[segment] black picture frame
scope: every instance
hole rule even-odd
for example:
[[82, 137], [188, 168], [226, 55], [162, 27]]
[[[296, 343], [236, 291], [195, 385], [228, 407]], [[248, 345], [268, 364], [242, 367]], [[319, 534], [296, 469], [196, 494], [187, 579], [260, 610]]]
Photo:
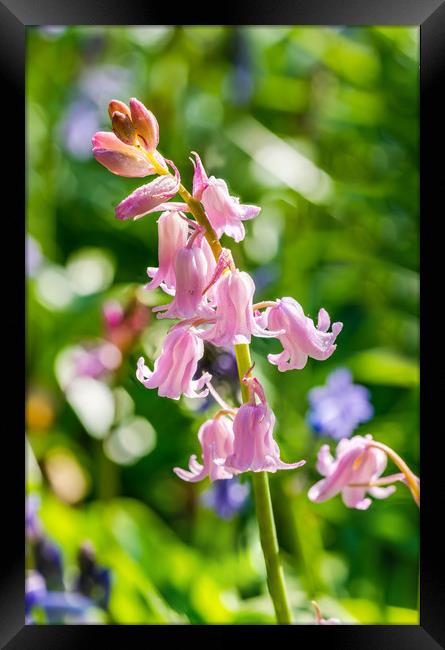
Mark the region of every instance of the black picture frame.
[[[24, 333], [18, 323], [25, 322], [25, 297], [21, 281], [24, 264], [14, 250], [23, 251], [24, 231], [25, 184], [22, 170], [25, 162], [24, 136], [25, 108], [25, 27], [32, 25], [123, 25], [170, 24], [171, 8], [134, 0], [79, 0], [63, 3], [58, 0], [0, 0], [0, 70], [4, 95], [0, 116], [3, 152], [7, 152], [7, 169], [2, 193], [13, 201], [4, 215], [3, 241], [16, 261], [9, 265], [3, 299], [14, 306], [7, 320], [2, 353], [4, 377], [8, 374], [4, 411], [13, 414], [11, 427], [3, 427], [8, 442], [3, 452], [2, 491], [2, 535], [0, 605], [0, 643], [9, 650], [95, 647], [110, 642], [135, 647], [139, 644], [169, 640], [195, 644], [198, 636], [206, 635], [216, 647], [236, 641], [252, 643], [252, 632], [261, 634], [262, 642], [277, 642], [277, 635], [301, 647], [315, 639], [343, 650], [362, 648], [376, 649], [433, 650], [445, 646], [443, 599], [445, 592], [442, 552], [441, 513], [445, 512], [443, 456], [438, 446], [443, 445], [443, 432], [438, 428], [425, 426], [426, 410], [433, 400], [430, 390], [423, 389], [424, 367], [422, 360], [422, 404], [421, 466], [422, 484], [420, 625], [263, 626], [146, 626], [142, 625], [24, 626], [24, 558], [23, 505], [24, 501], [23, 436], [17, 425], [17, 413], [24, 413], [22, 397], [23, 377], [19, 350], [23, 349]], [[204, 6], [195, 11], [201, 24], [316, 25], [403, 25], [420, 26], [421, 58], [421, 140], [420, 153], [421, 191], [420, 209], [422, 229], [432, 220], [439, 221], [442, 215], [443, 162], [434, 160], [434, 153], [441, 151], [445, 103], [439, 94], [445, 78], [445, 0], [282, 0], [278, 3], [251, 1], [231, 7], [224, 3], [217, 23]], [[440, 262], [440, 238], [421, 235], [421, 245], [437, 246], [436, 254], [422, 255], [422, 279], [432, 275], [424, 269], [436, 259]], [[190, 24], [194, 7], [185, 3], [174, 11], [176, 24]], [[434, 303], [433, 289], [426, 280], [422, 285], [421, 312]], [[440, 324], [433, 320], [432, 336], [439, 336]], [[422, 326], [421, 356], [426, 356]], [[17, 182], [16, 191], [10, 190], [13, 176]], [[15, 379], [9, 378], [10, 368], [16, 370]], [[431, 385], [429, 368], [425, 383]]]

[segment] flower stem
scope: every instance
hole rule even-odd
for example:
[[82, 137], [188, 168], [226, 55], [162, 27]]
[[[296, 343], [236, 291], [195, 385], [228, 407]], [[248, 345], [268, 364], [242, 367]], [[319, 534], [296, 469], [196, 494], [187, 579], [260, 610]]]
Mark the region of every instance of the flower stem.
[[[292, 620], [286, 592], [284, 576], [279, 553], [279, 549], [273, 512], [267, 472], [260, 472], [252, 474], [252, 479], [261, 544], [266, 565], [268, 587], [274, 606], [277, 622], [283, 624], [290, 624]], [[249, 398], [248, 387], [241, 380], [252, 366], [249, 344], [234, 345], [243, 401], [247, 402]]]
[[370, 446], [384, 451], [405, 476], [406, 482], [409, 488], [413, 498], [418, 507], [420, 507], [420, 482], [402, 458], [390, 447], [380, 442], [373, 441], [368, 445]]
[[[259, 526], [261, 544], [265, 560], [268, 586], [278, 623], [283, 624], [292, 624], [290, 609], [285, 588], [284, 576], [279, 553], [279, 549], [272, 506], [267, 472], [259, 472], [252, 475], [252, 480], [255, 498], [257, 518]], [[209, 221], [201, 203], [194, 198], [183, 185], [179, 186], [179, 194], [188, 205], [197, 222], [204, 228], [204, 233], [217, 263], [223, 250], [217, 236]], [[248, 386], [241, 380], [252, 367], [249, 344], [239, 344], [234, 346], [243, 402], [247, 402], [249, 398]], [[158, 173], [163, 175], [169, 174], [150, 153], [148, 157]]]

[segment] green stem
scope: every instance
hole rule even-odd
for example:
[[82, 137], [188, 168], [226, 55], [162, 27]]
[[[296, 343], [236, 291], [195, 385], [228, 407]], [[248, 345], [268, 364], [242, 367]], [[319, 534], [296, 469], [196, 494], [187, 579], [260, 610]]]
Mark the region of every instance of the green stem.
[[[279, 553], [279, 549], [272, 506], [267, 472], [259, 472], [252, 475], [252, 479], [261, 544], [266, 566], [268, 588], [274, 606], [277, 622], [281, 624], [288, 624], [292, 623], [290, 610], [285, 587], [284, 576]], [[206, 237], [217, 263], [222, 250], [222, 248], [215, 233], [200, 202], [193, 198], [183, 185], [180, 185], [179, 193], [190, 209], [197, 222], [204, 228]], [[243, 402], [248, 401], [248, 390], [242, 380], [252, 365], [249, 344], [239, 344], [234, 346]], [[149, 155], [150, 160], [159, 174], [168, 174], [169, 172], [159, 165], [154, 157]]]
[[[265, 560], [268, 586], [273, 603], [278, 624], [292, 624], [291, 614], [286, 592], [283, 570], [281, 564], [280, 556], [272, 505], [267, 472], [260, 472], [252, 474], [252, 479], [261, 544]], [[243, 402], [248, 401], [248, 390], [246, 386], [241, 380], [252, 366], [249, 344], [239, 344], [234, 346], [241, 387]]]

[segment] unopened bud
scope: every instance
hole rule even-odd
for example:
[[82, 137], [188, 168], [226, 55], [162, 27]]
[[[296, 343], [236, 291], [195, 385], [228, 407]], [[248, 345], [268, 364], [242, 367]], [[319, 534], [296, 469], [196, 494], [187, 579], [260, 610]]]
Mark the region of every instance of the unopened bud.
[[146, 151], [152, 152], [157, 148], [159, 141], [159, 126], [156, 118], [153, 113], [146, 108], [139, 100], [132, 98], [130, 102], [131, 120], [141, 144]]
[[123, 142], [128, 145], [134, 145], [136, 141], [136, 133], [129, 116], [117, 111], [112, 114], [112, 127], [113, 131], [118, 138]]
[[118, 112], [122, 113], [130, 118], [131, 116], [130, 110], [128, 106], [124, 103], [118, 100], [113, 99], [109, 102], [108, 111], [110, 119], [112, 119], [113, 113]]

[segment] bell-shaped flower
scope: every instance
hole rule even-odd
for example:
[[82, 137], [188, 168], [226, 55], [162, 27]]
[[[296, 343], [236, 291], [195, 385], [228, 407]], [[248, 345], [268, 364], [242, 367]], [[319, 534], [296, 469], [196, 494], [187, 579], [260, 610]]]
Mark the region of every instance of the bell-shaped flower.
[[121, 220], [136, 219], [141, 217], [150, 212], [154, 211], [171, 198], [177, 193], [180, 185], [180, 176], [178, 171], [169, 160], [168, 162], [174, 167], [175, 175], [173, 176], [169, 174], [160, 176], [146, 185], [140, 186], [118, 205], [115, 210], [116, 217]]
[[276, 336], [277, 332], [264, 330], [257, 322], [253, 313], [253, 297], [255, 290], [255, 283], [248, 273], [237, 270], [225, 272], [218, 281], [214, 289], [216, 308], [216, 323], [209, 329], [201, 332], [200, 337], [218, 347], [242, 343], [250, 343], [252, 335], [262, 337], [271, 337]]
[[283, 331], [277, 337], [283, 345], [284, 350], [278, 354], [268, 354], [268, 360], [282, 372], [293, 369], [301, 369], [305, 367], [308, 357], [318, 360], [326, 360], [332, 355], [336, 348], [335, 341], [343, 326], [340, 322], [333, 323], [331, 332], [327, 331], [330, 325], [330, 319], [328, 314], [324, 309], [320, 309], [317, 328], [312, 319], [306, 316], [300, 304], [292, 298], [285, 297], [276, 301], [276, 305], [267, 308], [266, 312], [256, 319], [259, 325], [263, 324], [267, 320], [268, 329]]
[[150, 290], [160, 286], [167, 294], [174, 295], [176, 286], [175, 266], [176, 256], [179, 250], [186, 246], [188, 233], [188, 224], [180, 215], [178, 211], [167, 211], [162, 213], [158, 220], [158, 251], [159, 267], [147, 267], [147, 275], [152, 278], [151, 282], [144, 287]]
[[210, 270], [208, 260], [204, 251], [196, 242], [189, 240], [188, 244], [177, 251], [175, 258], [174, 270], [176, 290], [173, 301], [167, 305], [162, 305], [154, 308], [153, 312], [166, 312], [157, 316], [161, 318], [191, 318], [195, 316], [213, 318], [215, 312], [208, 306], [205, 291], [207, 284]]
[[[275, 424], [275, 415], [267, 403], [262, 387], [256, 379], [251, 379], [246, 382], [249, 388], [249, 402], [242, 404], [238, 410], [233, 422], [234, 438], [234, 449], [232, 454], [227, 457], [224, 466], [227, 471], [237, 474], [248, 471], [258, 472], [265, 471], [273, 473], [280, 469], [293, 469], [306, 464], [304, 460], [289, 464], [283, 462], [280, 458], [280, 449], [273, 437], [273, 431]], [[256, 403], [256, 396], [260, 397], [260, 403]]]
[[224, 233], [238, 242], [244, 239], [245, 231], [243, 221], [251, 219], [258, 215], [262, 208], [252, 205], [240, 204], [239, 198], [230, 196], [226, 182], [222, 179], [218, 179], [213, 176], [208, 177], [198, 154], [194, 153], [196, 159], [194, 163], [193, 194], [194, 198], [202, 202], [209, 220], [218, 237]]
[[174, 399], [179, 399], [181, 395], [193, 398], [204, 397], [208, 394], [208, 389], [201, 390], [211, 377], [210, 373], [205, 373], [197, 380], [192, 379], [196, 372], [199, 360], [203, 357], [204, 351], [203, 341], [196, 335], [196, 330], [187, 323], [181, 323], [171, 329], [164, 341], [161, 354], [155, 362], [153, 372], [145, 364], [144, 357], [138, 359], [136, 377], [147, 388], [158, 388], [158, 395]]
[[195, 455], [191, 456], [189, 462], [189, 471], [176, 467], [173, 471], [182, 479], [189, 482], [197, 482], [209, 475], [210, 481], [225, 479], [229, 479], [233, 476], [223, 466], [225, 459], [233, 450], [233, 441], [234, 435], [231, 421], [226, 415], [206, 421], [199, 429], [198, 438], [201, 445], [203, 464], [198, 463]]
[[[155, 169], [142, 150], [135, 146], [126, 144], [119, 139], [113, 132], [98, 132], [93, 135], [92, 141], [93, 147], [92, 152], [97, 161], [107, 168], [108, 170], [117, 175], [127, 177], [145, 177], [155, 173]], [[161, 165], [165, 166], [164, 160], [160, 154], [156, 153], [156, 159]]]
[[350, 439], [344, 438], [337, 445], [335, 460], [331, 455], [328, 444], [321, 446], [318, 454], [317, 469], [325, 478], [315, 484], [308, 492], [309, 499], [314, 502], [323, 502], [341, 493], [344, 504], [348, 507], [363, 510], [368, 509], [372, 502], [367, 493], [376, 498], [381, 499], [385, 498], [392, 494], [396, 488], [392, 485], [382, 487], [385, 483], [404, 480], [403, 474], [396, 474], [382, 479], [380, 478], [387, 465], [387, 454], [382, 450], [371, 446], [372, 435], [356, 436]]

